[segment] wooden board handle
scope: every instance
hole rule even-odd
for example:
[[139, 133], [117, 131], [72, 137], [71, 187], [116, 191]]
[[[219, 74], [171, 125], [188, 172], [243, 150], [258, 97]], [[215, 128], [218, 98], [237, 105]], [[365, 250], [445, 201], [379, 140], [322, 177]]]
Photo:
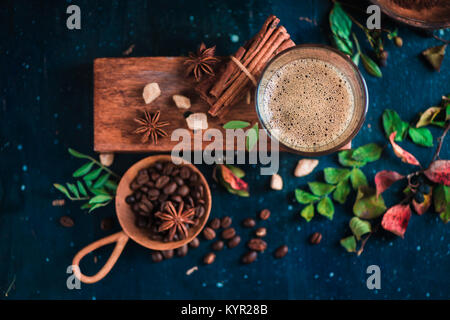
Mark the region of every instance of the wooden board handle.
[[[98, 240], [90, 244], [79, 251], [75, 256], [72, 263], [74, 275], [84, 283], [94, 283], [99, 281], [105, 277], [110, 271], [117, 261], [129, 239], [129, 237], [122, 231], [119, 232], [104, 238]], [[81, 273], [79, 266], [79, 264], [82, 258], [91, 252], [105, 245], [110, 244], [116, 242], [115, 248], [114, 249], [104, 266], [95, 275], [91, 276], [87, 276]]]

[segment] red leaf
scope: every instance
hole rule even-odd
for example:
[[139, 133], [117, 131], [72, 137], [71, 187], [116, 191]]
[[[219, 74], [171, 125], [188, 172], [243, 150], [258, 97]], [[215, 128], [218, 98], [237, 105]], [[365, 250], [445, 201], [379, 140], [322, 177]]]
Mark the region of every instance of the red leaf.
[[387, 189], [395, 182], [399, 180], [404, 178], [404, 176], [394, 171], [383, 170], [383, 171], [378, 172], [375, 176], [375, 182], [377, 194], [377, 196], [384, 192]]
[[411, 215], [411, 210], [409, 205], [403, 205], [399, 204], [390, 208], [384, 215], [382, 221], [382, 227], [386, 230], [391, 232], [403, 238]]
[[235, 176], [231, 170], [224, 165], [220, 165], [222, 176], [225, 182], [226, 182], [230, 185], [232, 189], [237, 190], [244, 190], [248, 191], [248, 185], [246, 182], [239, 178]]
[[425, 194], [424, 197], [424, 201], [421, 203], [415, 202], [417, 201], [413, 199], [412, 203], [414, 208], [414, 209], [418, 215], [421, 215], [427, 211], [431, 205], [431, 199], [432, 193], [430, 192], [429, 194]]
[[419, 162], [413, 155], [402, 148], [397, 144], [394, 141], [397, 132], [395, 131], [396, 132], [392, 132], [389, 138], [395, 154], [396, 154], [396, 156], [400, 158], [403, 162], [418, 166], [420, 166]]
[[431, 164], [429, 168], [424, 172], [427, 177], [427, 178], [436, 183], [443, 184], [447, 186], [450, 186], [450, 160], [437, 160], [432, 163]]

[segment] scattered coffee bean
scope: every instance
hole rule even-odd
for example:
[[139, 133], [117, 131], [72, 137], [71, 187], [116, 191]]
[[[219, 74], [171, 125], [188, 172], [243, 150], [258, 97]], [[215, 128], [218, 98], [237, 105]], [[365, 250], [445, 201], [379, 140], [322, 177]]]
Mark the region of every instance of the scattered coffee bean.
[[190, 247], [193, 248], [198, 248], [200, 244], [200, 242], [198, 238], [194, 238], [189, 244]]
[[186, 256], [188, 252], [188, 247], [187, 245], [183, 245], [182, 247], [177, 248], [176, 252], [177, 254], [177, 256], [182, 257]]
[[214, 253], [210, 252], [211, 253], [206, 254], [203, 259], [203, 262], [206, 264], [212, 264], [215, 260], [216, 255]]
[[221, 227], [224, 228], [229, 228], [231, 226], [232, 222], [232, 221], [231, 217], [227, 216], [226, 216], [221, 219]]
[[223, 239], [227, 240], [233, 238], [235, 236], [236, 232], [234, 228], [228, 228], [224, 230], [223, 230], [221, 235]]
[[263, 227], [260, 227], [255, 230], [255, 234], [256, 236], [261, 238], [266, 236], [267, 232], [267, 229]]
[[321, 241], [322, 237], [321, 233], [317, 232], [313, 233], [310, 237], [310, 243], [313, 244], [319, 244]]
[[263, 209], [260, 213], [259, 215], [260, 219], [265, 220], [269, 219], [271, 213], [270, 210], [266, 209]]
[[274, 254], [275, 258], [279, 259], [284, 257], [288, 252], [288, 247], [285, 245], [283, 245], [281, 246], [275, 250]]
[[208, 227], [205, 227], [204, 231], [203, 229], [203, 236], [204, 236], [206, 240], [211, 240], [215, 238], [216, 237], [216, 233], [215, 232], [212, 228]]
[[255, 220], [251, 218], [247, 218], [245, 219], [244, 219], [242, 223], [244, 227], [249, 228], [253, 228], [256, 224]]
[[107, 217], [107, 218], [102, 219], [100, 225], [101, 230], [106, 231], [111, 230], [114, 224], [114, 220], [110, 217]]
[[69, 228], [74, 226], [74, 222], [73, 219], [68, 216], [62, 216], [59, 221], [62, 226], [65, 227]]
[[241, 241], [241, 240], [240, 236], [236, 235], [234, 237], [229, 240], [227, 244], [229, 248], [233, 248], [237, 246], [238, 246]]
[[224, 242], [222, 240], [219, 240], [215, 241], [212, 245], [212, 249], [215, 251], [220, 251], [222, 250], [224, 246]]
[[215, 218], [210, 221], [209, 226], [213, 229], [218, 229], [220, 226], [221, 222], [219, 218]]
[[162, 254], [165, 259], [171, 259], [173, 257], [174, 253], [174, 251], [172, 250], [164, 250], [166, 251], [162, 251]]
[[253, 262], [257, 259], [257, 252], [255, 251], [250, 251], [248, 252], [242, 256], [242, 260], [241, 258], [242, 263], [247, 264], [249, 264]]
[[261, 252], [265, 251], [267, 247], [267, 243], [263, 240], [258, 238], [252, 238], [248, 243], [248, 247], [252, 250], [256, 251]]
[[161, 262], [163, 260], [163, 256], [159, 251], [156, 251], [152, 252], [152, 261], [156, 263]]

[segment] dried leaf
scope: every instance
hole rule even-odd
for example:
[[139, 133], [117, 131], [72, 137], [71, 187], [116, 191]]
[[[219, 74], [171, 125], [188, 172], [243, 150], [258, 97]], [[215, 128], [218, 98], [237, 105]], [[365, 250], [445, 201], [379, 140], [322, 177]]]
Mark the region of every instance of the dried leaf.
[[234, 175], [239, 178], [241, 178], [245, 177], [245, 172], [241, 169], [235, 166], [227, 164], [225, 164], [226, 167], [231, 170]]
[[356, 240], [354, 235], [347, 237], [340, 240], [340, 244], [345, 248], [347, 252], [356, 252]]
[[446, 210], [446, 207], [450, 206], [450, 187], [448, 187], [442, 184], [440, 184], [435, 187], [434, 186], [433, 192], [434, 208], [437, 213], [440, 213]]
[[445, 223], [449, 223], [447, 222], [450, 221], [450, 205], [447, 205], [446, 210], [441, 213], [440, 216], [441, 220]]
[[418, 166], [420, 166], [419, 162], [413, 155], [402, 148], [397, 144], [394, 141], [397, 132], [393, 132], [390, 136], [389, 138], [395, 154], [396, 154], [396, 156], [400, 158], [403, 162]]
[[430, 194], [424, 194], [424, 201], [420, 203], [419, 203], [414, 199], [413, 198], [412, 202], [414, 209], [418, 215], [421, 215], [426, 212], [429, 208], [431, 206], [432, 192], [428, 193]]
[[418, 128], [410, 127], [408, 130], [409, 135], [412, 141], [416, 144], [427, 147], [432, 147], [433, 145], [433, 137], [429, 129], [425, 128]]
[[431, 122], [433, 118], [441, 109], [440, 107], [433, 106], [424, 111], [421, 115], [417, 123], [416, 124], [416, 128], [418, 128], [429, 125]]
[[402, 121], [396, 110], [386, 109], [383, 113], [382, 118], [383, 126], [387, 137], [389, 138], [392, 133], [396, 131], [397, 133], [396, 138], [395, 136], [395, 141], [399, 142], [403, 140], [409, 126], [405, 121]]
[[360, 237], [371, 232], [371, 226], [370, 222], [362, 220], [358, 217], [354, 217], [350, 220], [349, 224], [350, 228], [358, 241], [362, 238]]
[[429, 168], [424, 172], [428, 179], [436, 183], [443, 184], [447, 186], [450, 186], [450, 160], [437, 160], [432, 163], [431, 164]]
[[394, 171], [392, 171], [385, 170], [378, 172], [375, 176], [375, 180], [376, 190], [377, 196], [384, 192], [387, 189], [395, 182], [404, 178], [404, 176]]
[[445, 51], [448, 44], [444, 44], [444, 45], [432, 47], [427, 49], [422, 52], [422, 54], [425, 58], [436, 71], [440, 71], [440, 68], [445, 55]]
[[308, 223], [314, 216], [314, 206], [312, 203], [302, 209], [301, 214], [301, 215]]
[[319, 160], [315, 159], [303, 159], [299, 160], [294, 172], [295, 177], [301, 177], [306, 176], [312, 172], [316, 167], [319, 163]]
[[411, 215], [411, 211], [410, 206], [406, 204], [406, 205], [399, 204], [392, 207], [384, 214], [381, 224], [384, 229], [393, 233], [403, 238]]
[[221, 177], [225, 183], [226, 182], [229, 185], [231, 189], [235, 190], [239, 190], [248, 191], [248, 184], [244, 181], [236, 176], [227, 166], [220, 164], [219, 165], [218, 165], [221, 170], [220, 169], [221, 175]]
[[372, 219], [376, 218], [382, 214], [386, 209], [384, 201], [381, 195], [377, 197], [375, 189], [365, 186], [363, 186], [358, 189], [357, 197], [353, 207], [353, 213], [358, 217], [365, 219]]

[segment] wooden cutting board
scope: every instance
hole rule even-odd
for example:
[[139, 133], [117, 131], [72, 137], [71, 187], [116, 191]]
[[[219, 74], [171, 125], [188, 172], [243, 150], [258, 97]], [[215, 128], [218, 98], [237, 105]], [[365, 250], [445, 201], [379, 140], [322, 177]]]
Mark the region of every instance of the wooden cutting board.
[[[186, 110], [177, 108], [171, 97], [175, 94], [181, 94], [190, 98], [192, 106], [189, 111], [207, 113], [209, 107], [194, 91], [194, 79], [184, 77], [183, 57], [144, 57], [140, 58], [99, 58], [94, 61], [94, 150], [98, 152], [170, 152], [178, 142], [170, 140], [170, 134], [177, 128], [188, 128], [183, 114]], [[151, 112], [161, 110], [161, 121], [170, 121], [170, 126], [163, 128], [168, 132], [169, 136], [158, 139], [158, 144], [141, 143], [140, 136], [133, 133], [138, 124], [132, 119], [143, 116], [143, 112], [146, 108]], [[208, 116], [208, 122], [209, 128], [216, 128], [224, 132], [222, 125], [231, 120], [241, 120], [249, 122], [253, 125], [258, 119], [253, 101], [248, 105], [244, 102], [234, 106], [228, 114], [222, 119]], [[155, 82], [159, 84], [162, 95], [150, 104], [146, 105], [141, 94], [145, 84]], [[203, 150], [211, 142], [206, 142], [202, 146]], [[195, 149], [192, 142], [193, 151]]]

